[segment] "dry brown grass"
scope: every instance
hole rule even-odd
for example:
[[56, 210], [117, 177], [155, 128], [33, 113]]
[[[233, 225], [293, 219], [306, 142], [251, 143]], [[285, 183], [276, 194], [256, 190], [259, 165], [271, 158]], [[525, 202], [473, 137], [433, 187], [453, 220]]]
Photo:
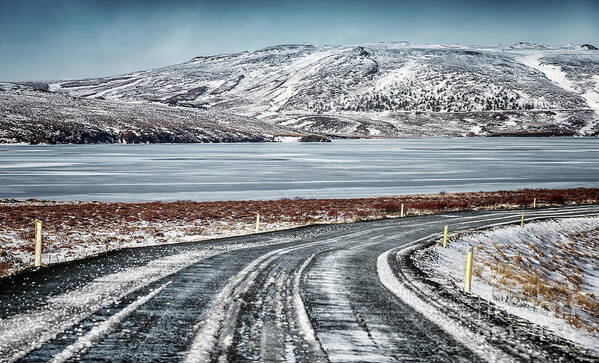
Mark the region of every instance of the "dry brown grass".
[[562, 231], [570, 241], [549, 243], [543, 246], [530, 243], [521, 247], [528, 247], [528, 251], [519, 251], [517, 245], [494, 245], [492, 250], [480, 249], [477, 260], [490, 272], [486, 274], [483, 272], [476, 274], [496, 290], [493, 294], [494, 299], [515, 304], [529, 304], [554, 313], [575, 327], [599, 333], [599, 299], [590, 292], [585, 290], [584, 269], [580, 266], [592, 266], [597, 269], [597, 254], [587, 252], [599, 250], [599, 230], [589, 230], [571, 234]]
[[346, 199], [287, 199], [264, 201], [229, 201], [207, 202], [180, 201], [176, 202], [122, 203], [59, 203], [30, 201], [30, 203], [0, 203], [0, 226], [4, 228], [19, 229], [32, 223], [37, 218], [43, 220], [47, 226], [65, 226], [82, 228], [142, 221], [151, 222], [184, 222], [224, 220], [233, 219], [250, 223], [258, 211], [266, 219], [298, 222], [314, 219], [320, 220], [327, 217], [339, 218], [364, 217], [377, 217], [398, 214], [404, 202], [406, 214], [421, 214], [468, 210], [473, 208], [482, 209], [529, 206], [536, 196], [538, 206], [549, 205], [595, 203], [599, 198], [599, 188], [576, 188], [572, 189], [548, 189], [468, 193], [446, 193], [434, 195], [423, 195], [392, 197]]
[[0, 277], [6, 275], [10, 266], [8, 262], [4, 261], [1, 261], [0, 264]]
[[[29, 200], [24, 202], [0, 201], [0, 238], [10, 235], [12, 239], [23, 241], [23, 245], [12, 250], [32, 250], [34, 219], [40, 219], [44, 224], [44, 235], [51, 244], [47, 245], [47, 249], [73, 248], [82, 243], [104, 244], [114, 240], [124, 240], [119, 235], [129, 235], [152, 236], [158, 243], [169, 241], [164, 231], [176, 229], [187, 235], [201, 235], [213, 230], [215, 225], [230, 224], [250, 226], [255, 223], [255, 213], [260, 212], [263, 223], [286, 223], [292, 225], [370, 220], [399, 215], [402, 202], [406, 216], [438, 213], [454, 211], [515, 208], [531, 206], [534, 197], [539, 206], [560, 204], [564, 202], [571, 204], [596, 203], [599, 198], [599, 188], [577, 188], [573, 189], [550, 189], [465, 193], [444, 193], [429, 195], [412, 195], [391, 197], [340, 199], [286, 199], [263, 201], [232, 201], [198, 202], [189, 201], [136, 203], [58, 202]], [[16, 261], [0, 257], [0, 261], [7, 261], [11, 267]], [[0, 239], [1, 248], [6, 248]]]

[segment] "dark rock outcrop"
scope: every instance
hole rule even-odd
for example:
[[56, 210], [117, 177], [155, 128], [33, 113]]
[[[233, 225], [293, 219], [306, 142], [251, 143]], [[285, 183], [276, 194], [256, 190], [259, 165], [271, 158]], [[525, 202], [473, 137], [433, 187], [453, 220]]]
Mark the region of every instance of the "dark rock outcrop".
[[308, 136], [304, 136], [299, 139], [299, 142], [330, 142], [332, 141], [328, 138], [320, 135], [306, 135]]

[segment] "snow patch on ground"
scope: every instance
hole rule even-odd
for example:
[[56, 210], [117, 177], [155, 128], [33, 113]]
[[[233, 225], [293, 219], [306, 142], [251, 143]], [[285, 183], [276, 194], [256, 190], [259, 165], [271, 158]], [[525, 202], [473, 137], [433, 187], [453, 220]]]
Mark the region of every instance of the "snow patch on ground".
[[276, 142], [286, 143], [291, 142], [297, 142], [302, 138], [298, 136], [278, 136], [274, 138], [275, 143]]
[[140, 78], [131, 83], [126, 83], [122, 85], [107, 89], [94, 94], [94, 97], [102, 97], [114, 99], [116, 100], [120, 98], [118, 95], [119, 90], [130, 88], [131, 88], [139, 84], [144, 80]]
[[592, 132], [599, 121], [599, 75], [593, 75], [594, 87], [587, 89], [567, 78], [567, 74], [558, 66], [544, 63], [540, 60], [543, 55], [542, 53], [531, 53], [529, 54], [521, 55], [519, 58], [520, 62], [543, 73], [550, 80], [557, 85], [565, 90], [578, 94], [584, 99], [590, 108], [594, 111], [597, 118], [593, 121], [589, 121], [581, 130], [581, 135], [587, 135]]
[[379, 91], [384, 89], [407, 81], [408, 79], [416, 74], [416, 67], [417, 63], [415, 59], [410, 59], [403, 67], [396, 69], [392, 70], [376, 81], [375, 90]]
[[[591, 329], [599, 328], [599, 321], [592, 307], [597, 303], [599, 295], [599, 256], [597, 250], [599, 243], [599, 217], [588, 217], [547, 221], [518, 226], [505, 227], [481, 233], [467, 234], [450, 241], [447, 248], [435, 246], [421, 252], [421, 264], [431, 270], [437, 280], [451, 288], [463, 286], [465, 258], [468, 246], [476, 246], [474, 258], [474, 274], [472, 284], [472, 292], [489, 301], [511, 314], [518, 316], [545, 327], [560, 336], [599, 353], [599, 332], [593, 332], [574, 325], [581, 324]], [[583, 301], [587, 308], [576, 302]]]
[[594, 122], [590, 122], [584, 127], [580, 131], [584, 134], [588, 134], [597, 127], [596, 126], [599, 122], [599, 75], [593, 75], [594, 87], [591, 89], [589, 89], [582, 95], [591, 108], [593, 108], [597, 117]]
[[470, 128], [470, 132], [472, 132], [476, 134], [477, 134], [481, 133], [482, 129], [482, 127], [477, 125], [478, 126], [473, 126]]
[[280, 88], [273, 92], [271, 100], [272, 104], [271, 111], [277, 111], [288, 102], [291, 97], [297, 92], [298, 87], [301, 83], [303, 79], [309, 75], [314, 74], [318, 69], [318, 65], [320, 61], [335, 54], [337, 51], [326, 50], [309, 54], [308, 54], [296, 60], [290, 65], [285, 68], [289, 76]]
[[593, 75], [592, 79], [594, 83], [594, 87], [592, 89], [588, 89], [586, 93], [583, 96], [586, 100], [590, 107], [594, 109], [598, 114], [599, 112], [599, 75]]
[[571, 92], [578, 93], [574, 84], [566, 77], [566, 73], [560, 67], [543, 63], [539, 59], [544, 55], [541, 53], [532, 53], [522, 56], [520, 59], [522, 63], [545, 74], [547, 78], [562, 88], [566, 90]]

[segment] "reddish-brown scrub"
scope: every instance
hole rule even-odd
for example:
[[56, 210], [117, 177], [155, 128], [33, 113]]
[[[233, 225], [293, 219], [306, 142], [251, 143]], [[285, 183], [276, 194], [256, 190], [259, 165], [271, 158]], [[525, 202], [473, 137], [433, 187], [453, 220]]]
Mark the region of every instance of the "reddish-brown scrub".
[[[178, 229], [187, 234], [201, 234], [212, 225], [240, 223], [249, 226], [255, 223], [255, 216], [258, 211], [264, 224], [283, 222], [293, 225], [378, 219], [390, 216], [399, 216], [402, 202], [406, 216], [470, 210], [486, 210], [531, 207], [535, 197], [539, 206], [596, 203], [599, 197], [599, 188], [573, 188], [569, 189], [525, 189], [509, 191], [393, 196], [370, 198], [336, 199], [304, 199], [300, 198], [258, 201], [227, 201], [205, 202], [184, 201], [166, 202], [159, 201], [142, 203], [64, 202], [42, 201], [30, 199], [24, 201], [0, 200], [0, 236], [11, 236], [23, 242], [28, 250], [32, 249], [34, 219], [40, 219], [44, 226], [44, 236], [50, 237], [62, 246], [75, 246], [85, 240], [89, 244], [90, 238], [100, 244], [112, 233], [114, 239], [119, 241], [122, 235], [138, 233], [155, 237], [165, 242], [169, 239], [162, 232], [165, 228], [169, 230]], [[506, 256], [500, 251], [501, 259], [507, 260]]]

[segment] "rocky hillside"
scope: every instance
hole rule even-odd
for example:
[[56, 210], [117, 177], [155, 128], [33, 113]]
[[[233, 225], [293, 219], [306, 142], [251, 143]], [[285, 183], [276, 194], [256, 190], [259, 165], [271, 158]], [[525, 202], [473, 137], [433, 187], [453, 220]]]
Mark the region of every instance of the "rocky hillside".
[[[30, 84], [26, 86], [109, 104], [118, 101], [124, 107], [146, 108], [148, 112], [168, 106], [176, 114], [188, 115], [199, 110], [213, 122], [236, 115], [283, 130], [341, 137], [377, 137], [495, 135], [599, 135], [599, 51], [589, 44], [581, 46], [549, 47], [525, 43], [503, 46], [418, 46], [405, 43], [377, 43], [351, 46], [282, 45], [249, 52], [195, 58], [186, 63], [112, 77]], [[160, 128], [162, 116], [156, 116], [150, 124]], [[6, 98], [6, 92], [0, 92], [0, 101]]]
[[59, 143], [128, 143], [255, 142], [276, 141], [278, 136], [304, 136], [284, 127], [267, 124], [258, 120], [230, 114], [226, 112], [173, 107], [156, 103], [138, 102], [124, 102], [82, 98], [25, 87], [14, 87], [7, 91], [0, 91], [0, 143], [54, 144]]

